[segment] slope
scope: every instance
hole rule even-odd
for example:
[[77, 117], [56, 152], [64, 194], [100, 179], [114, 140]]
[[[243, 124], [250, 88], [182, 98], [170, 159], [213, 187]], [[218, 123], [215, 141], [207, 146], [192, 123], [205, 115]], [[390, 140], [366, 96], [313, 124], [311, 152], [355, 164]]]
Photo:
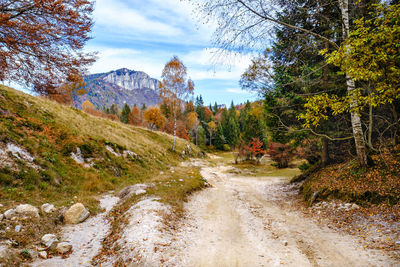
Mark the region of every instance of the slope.
[[14, 205], [16, 201], [38, 205], [48, 201], [60, 206], [70, 202], [74, 196], [87, 205], [95, 212], [97, 205], [91, 196], [105, 191], [118, 189], [130, 184], [141, 182], [159, 172], [177, 164], [183, 158], [182, 151], [189, 150], [195, 155], [200, 152], [196, 147], [183, 140], [178, 140], [176, 152], [169, 151], [173, 140], [169, 135], [123, 124], [92, 116], [73, 108], [61, 105], [51, 101], [31, 96], [4, 86], [0, 86], [0, 200], [5, 207]]

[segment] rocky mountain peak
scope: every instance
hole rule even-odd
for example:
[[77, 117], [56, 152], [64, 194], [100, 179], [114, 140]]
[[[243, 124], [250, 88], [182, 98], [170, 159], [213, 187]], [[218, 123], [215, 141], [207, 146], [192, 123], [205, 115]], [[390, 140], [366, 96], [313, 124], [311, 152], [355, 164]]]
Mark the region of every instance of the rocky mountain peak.
[[139, 71], [130, 70], [126, 68], [123, 68], [107, 73], [103, 78], [104, 81], [117, 85], [122, 88], [128, 90], [142, 89], [144, 88], [154, 90], [156, 91], [158, 88], [158, 80], [152, 78], [147, 74], [143, 72]]

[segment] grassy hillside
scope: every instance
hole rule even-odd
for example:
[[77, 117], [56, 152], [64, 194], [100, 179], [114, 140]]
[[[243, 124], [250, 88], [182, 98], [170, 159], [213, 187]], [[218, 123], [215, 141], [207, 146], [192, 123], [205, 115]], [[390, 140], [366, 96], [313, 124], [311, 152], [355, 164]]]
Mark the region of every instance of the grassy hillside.
[[[5, 86], [0, 86], [0, 153], [0, 199], [5, 208], [13, 206], [17, 202], [29, 203], [37, 206], [46, 202], [50, 202], [60, 206], [69, 203], [74, 196], [95, 211], [95, 202], [92, 196], [105, 191], [115, 190], [129, 184], [142, 182], [163, 170], [177, 164], [182, 158], [182, 153], [189, 144], [194, 156], [200, 152], [196, 147], [183, 140], [178, 140], [176, 153], [169, 150], [172, 144], [172, 137], [166, 134], [123, 124], [92, 116], [76, 109], [58, 104], [54, 102], [28, 95]], [[24, 161], [18, 153], [4, 152], [10, 144], [26, 150], [35, 159], [31, 162]], [[79, 164], [71, 157], [71, 153], [77, 154], [78, 147], [86, 163]], [[131, 151], [133, 156], [121, 156], [126, 151]]]

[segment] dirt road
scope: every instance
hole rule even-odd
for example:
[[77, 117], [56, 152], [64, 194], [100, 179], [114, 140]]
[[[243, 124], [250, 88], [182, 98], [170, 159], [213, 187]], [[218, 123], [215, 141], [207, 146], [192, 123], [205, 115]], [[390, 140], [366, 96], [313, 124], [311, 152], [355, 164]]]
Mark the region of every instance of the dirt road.
[[291, 200], [296, 192], [288, 182], [289, 178], [281, 177], [243, 177], [226, 172], [230, 167], [222, 165], [215, 167], [205, 167], [202, 171], [203, 176], [208, 180], [212, 187], [193, 196], [186, 206], [187, 216], [186, 222], [182, 226], [177, 238], [186, 240], [187, 246], [179, 249], [176, 265], [181, 266], [326, 266], [336, 266], [340, 267], [349, 266], [400, 266], [399, 264], [377, 251], [366, 250], [351, 236], [345, 235], [326, 228], [321, 228], [313, 221], [304, 217], [291, 207]]
[[[233, 167], [218, 160], [219, 165], [213, 166], [202, 160], [195, 160], [187, 164], [201, 167], [201, 174], [212, 186], [192, 195], [185, 205], [184, 217], [179, 220], [166, 223], [165, 218], [170, 218], [171, 208], [150, 196], [144, 196], [124, 214], [127, 224], [121, 229], [122, 233], [116, 243], [119, 249], [114, 253], [108, 254], [97, 266], [200, 266], [225, 267], [238, 266], [251, 267], [264, 266], [268, 267], [285, 266], [307, 267], [309, 266], [336, 267], [400, 266], [400, 264], [380, 251], [365, 249], [355, 237], [336, 232], [326, 227], [322, 228], [312, 219], [304, 217], [302, 213], [296, 209], [297, 187], [288, 183], [290, 178], [282, 176], [248, 177], [236, 173]], [[91, 258], [100, 250], [102, 239], [111, 228], [105, 214], [117, 203], [118, 198], [109, 196], [104, 198], [106, 212], [90, 219], [83, 224], [67, 227], [63, 230], [65, 239], [74, 241], [74, 252], [66, 259], [59, 257], [37, 262], [33, 266], [92, 266]]]

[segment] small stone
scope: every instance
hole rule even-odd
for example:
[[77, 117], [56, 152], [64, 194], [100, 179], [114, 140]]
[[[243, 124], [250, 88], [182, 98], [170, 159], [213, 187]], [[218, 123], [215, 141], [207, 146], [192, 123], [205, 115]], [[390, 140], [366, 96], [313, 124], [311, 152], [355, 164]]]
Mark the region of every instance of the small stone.
[[180, 182], [183, 182], [183, 179], [179, 179]]
[[58, 253], [63, 254], [70, 252], [72, 249], [72, 245], [70, 243], [66, 242], [60, 242], [57, 246], [56, 250]]
[[15, 228], [15, 232], [17, 232], [17, 233], [21, 231], [22, 226], [20, 225], [16, 225]]
[[286, 246], [288, 246], [288, 241], [283, 241], [283, 245]]
[[5, 218], [7, 219], [11, 219], [11, 218], [16, 216], [16, 214], [17, 214], [15, 209], [11, 209], [7, 210], [4, 214]]
[[82, 222], [87, 219], [90, 213], [89, 212], [82, 203], [76, 203], [67, 210], [64, 215], [65, 222], [68, 224], [76, 224]]
[[147, 191], [143, 189], [140, 189], [136, 190], [135, 194], [138, 195], [145, 194], [146, 192]]
[[0, 214], [0, 221], [2, 221], [5, 217], [3, 214]]
[[2, 204], [0, 204], [0, 208], [1, 208], [5, 205]]
[[400, 246], [400, 241], [396, 241], [395, 244], [399, 246]]
[[17, 214], [25, 218], [39, 218], [39, 213], [38, 208], [35, 207], [31, 205], [27, 204], [20, 204], [22, 205], [18, 205], [15, 210], [16, 210]]
[[354, 209], [359, 209], [360, 208], [359, 205], [355, 204], [352, 204], [351, 208]]
[[46, 259], [47, 259], [47, 252], [45, 251], [41, 251], [38, 253], [41, 258]]
[[46, 203], [41, 206], [41, 210], [45, 213], [50, 213], [56, 210], [53, 204]]
[[7, 256], [8, 252], [8, 246], [6, 245], [1, 245], [0, 243], [0, 259], [3, 258], [5, 258]]
[[53, 234], [47, 234], [42, 237], [41, 242], [46, 248], [50, 249], [54, 249], [56, 246], [58, 242], [58, 238]]

